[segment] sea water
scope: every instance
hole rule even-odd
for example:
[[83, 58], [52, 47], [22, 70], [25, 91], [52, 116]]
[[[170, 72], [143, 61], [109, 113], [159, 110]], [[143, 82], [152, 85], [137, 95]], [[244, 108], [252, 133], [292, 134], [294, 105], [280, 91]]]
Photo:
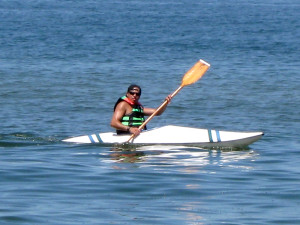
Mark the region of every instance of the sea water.
[[[299, 83], [300, 3], [295, 0], [208, 1], [142, 0], [118, 1], [72, 0], [66, 1], [0, 0], [0, 224], [227, 224], [300, 224], [300, 164], [299, 117], [300, 87]], [[238, 131], [263, 131], [266, 135], [248, 148], [226, 151], [181, 147], [153, 146], [130, 149], [99, 145], [81, 145], [62, 143], [62, 139], [72, 136], [111, 131], [110, 121], [115, 101], [126, 92], [128, 85], [135, 82], [142, 87], [141, 103], [148, 107], [158, 107], [167, 95], [177, 89], [185, 72], [201, 58], [212, 65], [205, 76], [195, 84], [186, 87], [174, 98], [164, 114], [151, 120], [147, 127], [152, 128], [170, 124], [191, 127]]]

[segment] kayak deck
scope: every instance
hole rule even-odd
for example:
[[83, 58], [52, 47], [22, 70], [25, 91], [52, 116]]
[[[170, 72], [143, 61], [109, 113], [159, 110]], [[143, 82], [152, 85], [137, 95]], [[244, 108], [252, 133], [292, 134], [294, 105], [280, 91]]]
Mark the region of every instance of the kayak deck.
[[[187, 127], [169, 125], [158, 128], [156, 128], [146, 131], [144, 131], [129, 144], [148, 145], [185, 145], [192, 146], [213, 148], [218, 147], [229, 147], [231, 148], [248, 146], [261, 138], [265, 134], [262, 132], [245, 132], [223, 131], [207, 129], [203, 129]], [[66, 142], [82, 144], [100, 143], [109, 144], [122, 144], [127, 142], [131, 135], [118, 135], [113, 132], [108, 132], [106, 133], [98, 133], [90, 135], [86, 135], [65, 139], [62, 141]]]

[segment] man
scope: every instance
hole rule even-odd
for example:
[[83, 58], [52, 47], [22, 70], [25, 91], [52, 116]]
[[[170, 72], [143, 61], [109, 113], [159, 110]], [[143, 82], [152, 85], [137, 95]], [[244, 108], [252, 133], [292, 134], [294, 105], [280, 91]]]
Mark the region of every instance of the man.
[[[135, 136], [139, 135], [141, 131], [137, 128], [145, 122], [144, 116], [149, 116], [157, 110], [153, 108], [144, 108], [139, 102], [141, 94], [141, 90], [140, 86], [134, 84], [129, 86], [127, 91], [126, 96], [121, 97], [116, 103], [114, 108], [114, 112], [111, 121], [111, 126], [116, 128], [117, 134], [134, 134]], [[160, 115], [166, 110], [167, 105], [160, 110], [156, 115]], [[170, 104], [171, 99], [170, 95], [165, 98]]]

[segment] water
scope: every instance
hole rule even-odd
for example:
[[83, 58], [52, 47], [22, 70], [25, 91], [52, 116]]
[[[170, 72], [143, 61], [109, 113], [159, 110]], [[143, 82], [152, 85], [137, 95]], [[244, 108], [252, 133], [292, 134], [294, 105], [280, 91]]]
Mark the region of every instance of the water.
[[[11, 1], [1, 0], [0, 5], [0, 123], [0, 224], [299, 224], [300, 180], [299, 104], [300, 99], [299, 70], [300, 22], [298, 1], [265, 0], [261, 1], [162, 1], [56, 1]], [[165, 97], [178, 87], [182, 76], [200, 57], [211, 64], [211, 68], [199, 82], [185, 88], [175, 97], [165, 113], [149, 123], [149, 128], [169, 124], [227, 130], [248, 131], [265, 131], [265, 136], [249, 148], [236, 151], [215, 151], [179, 147], [145, 147], [130, 151], [101, 145], [71, 145], [60, 142], [63, 138], [98, 132], [112, 131], [109, 124], [113, 106], [118, 97], [123, 95], [129, 83], [138, 83], [143, 87], [142, 103], [149, 107], [157, 107]]]

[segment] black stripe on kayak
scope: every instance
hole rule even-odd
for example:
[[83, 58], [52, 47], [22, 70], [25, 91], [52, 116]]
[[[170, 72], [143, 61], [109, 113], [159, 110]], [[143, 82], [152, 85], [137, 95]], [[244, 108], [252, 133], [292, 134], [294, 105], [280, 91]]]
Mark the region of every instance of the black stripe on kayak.
[[93, 139], [92, 135], [88, 135], [89, 139], [90, 139], [91, 143], [95, 143], [95, 141]]
[[208, 130], [209, 141], [212, 142], [213, 142], [211, 130]]
[[96, 136], [99, 142], [102, 143], [103, 143], [102, 139], [101, 139], [99, 134], [96, 134]]
[[216, 132], [218, 142], [221, 142], [220, 133], [217, 129]]

